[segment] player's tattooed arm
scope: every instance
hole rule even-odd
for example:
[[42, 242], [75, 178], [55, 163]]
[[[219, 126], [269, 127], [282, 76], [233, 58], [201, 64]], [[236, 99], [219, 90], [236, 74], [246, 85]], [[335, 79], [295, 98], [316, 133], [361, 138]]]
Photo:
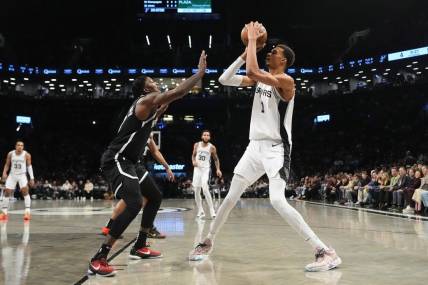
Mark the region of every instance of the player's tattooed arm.
[[2, 176], [3, 181], [5, 181], [7, 177], [7, 174], [10, 168], [11, 162], [11, 153], [8, 153], [4, 167], [3, 171]]
[[195, 167], [199, 166], [197, 164], [196, 158], [197, 148], [198, 143], [195, 143], [193, 148], [192, 157], [192, 163], [194, 167]]
[[215, 146], [213, 146], [212, 149], [212, 154], [213, 158], [216, 168], [216, 173], [219, 178], [223, 177], [222, 176], [222, 173], [220, 169], [220, 163], [219, 158], [217, 152], [217, 150]]

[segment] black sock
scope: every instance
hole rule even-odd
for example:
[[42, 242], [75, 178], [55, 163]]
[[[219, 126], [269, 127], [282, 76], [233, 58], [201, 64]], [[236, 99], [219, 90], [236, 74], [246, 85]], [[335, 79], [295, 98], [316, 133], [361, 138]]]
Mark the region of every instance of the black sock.
[[102, 245], [98, 251], [91, 260], [91, 261], [96, 260], [98, 260], [102, 258], [106, 259], [108, 254], [111, 249], [111, 246], [106, 244], [102, 244]]
[[112, 229], [111, 228], [111, 226], [114, 220], [110, 218], [107, 224], [106, 223], [106, 228]]
[[145, 247], [146, 244], [147, 234], [148, 233], [141, 231], [140, 230], [136, 241], [134, 245], [135, 250], [136, 249], [139, 249], [143, 247]]

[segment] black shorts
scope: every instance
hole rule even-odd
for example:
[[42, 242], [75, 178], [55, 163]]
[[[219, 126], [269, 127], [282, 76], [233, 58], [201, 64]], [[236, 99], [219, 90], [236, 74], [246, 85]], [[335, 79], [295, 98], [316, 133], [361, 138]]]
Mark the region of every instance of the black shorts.
[[140, 179], [137, 174], [135, 164], [128, 160], [124, 158], [120, 158], [117, 162], [107, 165], [103, 165], [102, 170], [103, 175], [109, 183], [115, 197], [119, 199], [124, 199], [126, 202], [132, 199], [132, 201], [142, 201], [142, 195], [140, 189], [140, 185], [139, 181]]
[[144, 196], [150, 199], [154, 195], [162, 195], [156, 183], [147, 170], [142, 164], [135, 164], [128, 160], [121, 158], [115, 164], [111, 164], [102, 168], [102, 172], [104, 176], [109, 183], [112, 191], [117, 199], [125, 199], [125, 203], [127, 199], [140, 199]]

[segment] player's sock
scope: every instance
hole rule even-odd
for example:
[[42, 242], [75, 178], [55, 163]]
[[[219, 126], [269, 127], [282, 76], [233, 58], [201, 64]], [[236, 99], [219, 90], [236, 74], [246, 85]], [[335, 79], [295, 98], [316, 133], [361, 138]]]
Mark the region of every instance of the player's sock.
[[230, 189], [226, 197], [221, 205], [218, 210], [217, 216], [212, 223], [210, 227], [210, 230], [207, 236], [210, 240], [213, 240], [215, 236], [218, 232], [223, 224], [224, 224], [230, 212], [236, 204], [242, 194], [249, 185], [250, 183], [243, 177], [237, 174], [235, 174], [232, 179]]
[[194, 187], [195, 203], [196, 201], [197, 209], [197, 213], [198, 215], [202, 213], [203, 213], [202, 201], [201, 194], [201, 187]]
[[136, 241], [133, 248], [138, 249], [145, 247], [146, 246], [146, 242], [148, 233], [146, 231], [142, 231], [140, 230]]
[[24, 196], [25, 212], [26, 214], [30, 214], [31, 200], [31, 198], [29, 194], [28, 194]]
[[328, 250], [328, 248], [318, 237], [312, 230], [297, 210], [288, 203], [285, 197], [284, 193], [286, 184], [284, 180], [278, 175], [269, 179], [269, 194], [271, 203], [274, 208], [287, 222], [289, 224], [315, 249], [320, 248]]
[[7, 215], [8, 214], [9, 202], [10, 198], [8, 197], [4, 197], [3, 199], [2, 208], [2, 210], [1, 208], [3, 214]]
[[105, 227], [109, 229], [111, 229], [111, 226], [114, 220], [110, 218]]
[[100, 248], [91, 260], [91, 261], [98, 260], [103, 258], [106, 259], [111, 249], [111, 246], [106, 244], [102, 244], [102, 246]]
[[210, 214], [211, 216], [215, 216], [215, 212], [212, 199], [211, 194], [209, 191], [209, 187], [207, 183], [206, 185], [202, 187], [203, 192], [208, 205], [210, 210]]

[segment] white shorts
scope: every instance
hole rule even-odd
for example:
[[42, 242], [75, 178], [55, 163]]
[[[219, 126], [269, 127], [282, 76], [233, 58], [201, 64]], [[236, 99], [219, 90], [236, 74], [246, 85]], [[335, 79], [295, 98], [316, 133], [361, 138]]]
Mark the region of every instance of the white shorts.
[[205, 168], [195, 167], [194, 170], [193, 177], [193, 181], [192, 183], [193, 187], [201, 187], [204, 185], [208, 185], [209, 176], [210, 172], [210, 168]]
[[280, 170], [284, 169], [288, 175], [290, 167], [289, 163], [290, 161], [289, 146], [284, 151], [284, 145], [282, 142], [251, 140], [244, 154], [241, 158], [234, 170], [234, 173], [243, 176], [251, 185], [259, 179], [263, 175], [266, 173], [269, 178], [275, 176]]
[[9, 175], [6, 180], [6, 189], [16, 190], [15, 189], [18, 182], [19, 185], [20, 190], [28, 185], [28, 180], [26, 175], [24, 174], [20, 175]]

